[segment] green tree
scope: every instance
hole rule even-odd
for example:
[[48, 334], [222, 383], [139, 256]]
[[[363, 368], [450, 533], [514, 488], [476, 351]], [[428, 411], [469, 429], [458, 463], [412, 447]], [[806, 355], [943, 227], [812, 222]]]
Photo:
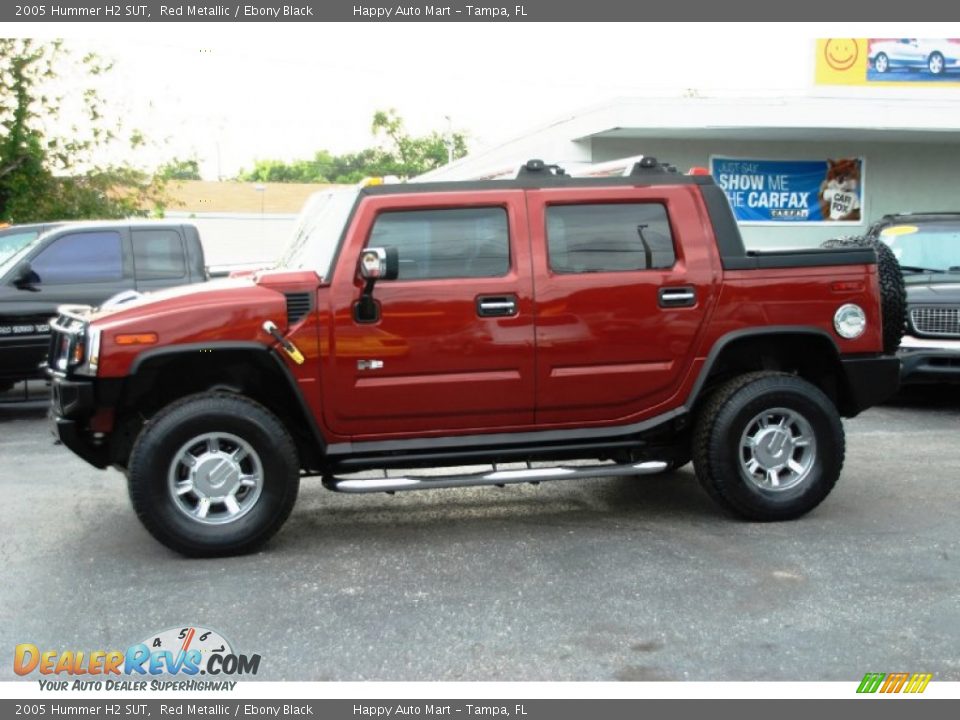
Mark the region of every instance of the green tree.
[[385, 155], [393, 162], [394, 172], [390, 173], [404, 177], [410, 177], [422, 174], [448, 163], [451, 148], [448, 143], [452, 144], [452, 151], [453, 160], [467, 155], [466, 137], [459, 133], [452, 133], [447, 137], [436, 131], [424, 136], [414, 137], [407, 133], [402, 119], [393, 108], [386, 111], [377, 111], [374, 115], [371, 129], [374, 135], [381, 140]]
[[156, 175], [164, 180], [201, 180], [198, 160], [194, 158], [183, 160], [175, 158], [159, 168]]
[[417, 137], [409, 135], [400, 116], [392, 109], [385, 111], [377, 111], [374, 115], [370, 131], [379, 144], [357, 152], [335, 155], [326, 150], [319, 150], [311, 160], [297, 160], [288, 163], [278, 160], [261, 160], [256, 162], [252, 170], [241, 172], [238, 179], [251, 182], [354, 183], [366, 177], [392, 175], [407, 178], [419, 175], [442, 165], [448, 161], [448, 139], [452, 146], [454, 159], [467, 155], [466, 137], [461, 133], [451, 133], [448, 137], [436, 131], [424, 136]]
[[[144, 144], [143, 136], [135, 132], [123, 139], [119, 124], [108, 121], [106, 104], [93, 85], [98, 76], [110, 70], [111, 66], [93, 53], [85, 55], [77, 61], [61, 41], [41, 42], [32, 39], [0, 38], [0, 210], [0, 220], [16, 222], [90, 218], [116, 218], [147, 214], [150, 207], [162, 204], [164, 198], [162, 183], [152, 176], [123, 163], [98, 164], [94, 158], [97, 151], [109, 149], [113, 155], [125, 141], [130, 151]], [[73, 124], [63, 136], [50, 129], [60, 121], [67, 88], [80, 104], [75, 110], [83, 120]]]

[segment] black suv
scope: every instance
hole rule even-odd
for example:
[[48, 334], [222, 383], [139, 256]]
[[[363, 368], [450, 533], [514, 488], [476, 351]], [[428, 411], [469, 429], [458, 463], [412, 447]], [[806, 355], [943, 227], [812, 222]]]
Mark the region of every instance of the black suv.
[[[0, 242], [7, 241], [6, 247], [19, 248], [0, 257], [0, 392], [8, 390], [15, 382], [42, 376], [41, 364], [46, 356], [50, 334], [48, 322], [60, 304], [78, 303], [96, 305], [121, 292], [132, 290], [143, 292], [171, 286], [205, 281], [207, 277], [198, 231], [193, 225], [161, 222], [108, 221], [8, 227], [0, 235]], [[33, 236], [24, 246], [23, 235]]]
[[902, 363], [902, 384], [960, 382], [960, 212], [916, 213], [888, 215], [871, 227], [869, 236], [879, 239], [891, 248], [900, 263], [906, 284], [908, 307], [906, 326], [899, 353]]

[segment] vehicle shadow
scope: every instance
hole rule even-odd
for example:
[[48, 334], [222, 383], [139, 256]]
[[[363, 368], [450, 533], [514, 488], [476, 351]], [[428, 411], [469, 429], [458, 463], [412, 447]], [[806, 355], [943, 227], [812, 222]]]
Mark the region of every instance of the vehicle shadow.
[[545, 483], [537, 487], [523, 486], [416, 492], [391, 496], [347, 496], [331, 493], [310, 480], [304, 481], [297, 505], [283, 532], [269, 543], [270, 550], [302, 548], [306, 551], [321, 542], [325, 544], [360, 536], [398, 542], [397, 530], [412, 530], [416, 536], [426, 532], [433, 540], [451, 539], [476, 532], [489, 533], [491, 523], [501, 532], [521, 531], [529, 533], [532, 527], [573, 529], [603, 526], [670, 523], [695, 524], [728, 522], [729, 517], [709, 499], [696, 482], [691, 465], [683, 469], [663, 475]]
[[895, 395], [884, 403], [885, 405], [907, 409], [923, 409], [927, 408], [948, 409], [960, 409], [960, 384], [933, 384], [929, 385], [914, 385], [903, 388]]
[[20, 420], [34, 420], [45, 417], [49, 406], [50, 392], [49, 384], [42, 380], [17, 383], [11, 390], [0, 393], [0, 423], [13, 422]]

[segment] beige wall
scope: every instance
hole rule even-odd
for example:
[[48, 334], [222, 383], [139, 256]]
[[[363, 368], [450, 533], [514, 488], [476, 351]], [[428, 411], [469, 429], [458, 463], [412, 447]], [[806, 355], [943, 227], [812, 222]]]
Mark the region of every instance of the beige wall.
[[[201, 213], [261, 213], [298, 214], [311, 193], [334, 186], [326, 184], [266, 183], [195, 181], [171, 181], [166, 190], [172, 200], [169, 206], [170, 211]], [[257, 190], [258, 184], [264, 190]]]

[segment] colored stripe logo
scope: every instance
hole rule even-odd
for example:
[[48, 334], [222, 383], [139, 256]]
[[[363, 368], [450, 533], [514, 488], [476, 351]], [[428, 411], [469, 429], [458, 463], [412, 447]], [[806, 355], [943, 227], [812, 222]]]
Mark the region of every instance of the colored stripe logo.
[[887, 694], [900, 693], [918, 694], [924, 692], [932, 677], [931, 673], [866, 673], [856, 692], [869, 694], [878, 692]]

